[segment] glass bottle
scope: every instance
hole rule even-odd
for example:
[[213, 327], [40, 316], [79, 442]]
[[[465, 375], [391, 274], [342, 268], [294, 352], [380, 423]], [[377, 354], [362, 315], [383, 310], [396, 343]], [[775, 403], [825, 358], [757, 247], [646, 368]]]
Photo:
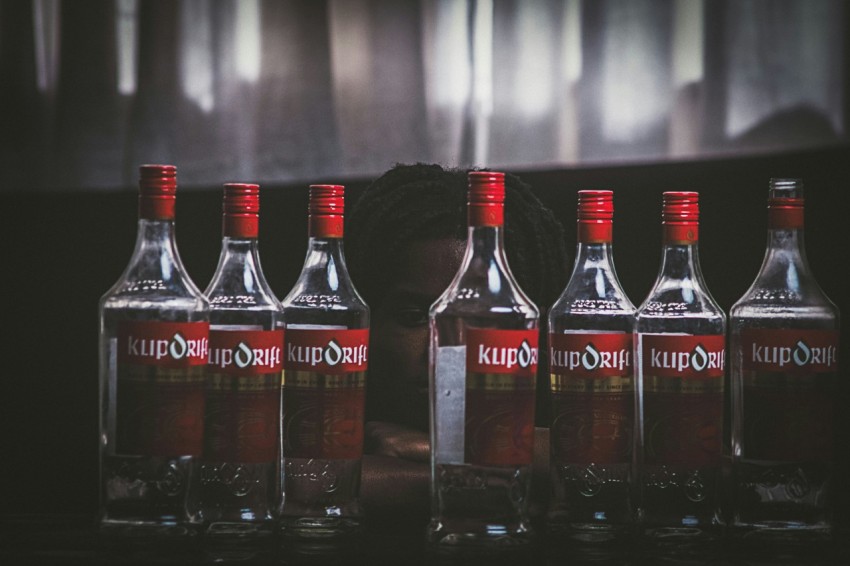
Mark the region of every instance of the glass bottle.
[[612, 252], [613, 220], [613, 192], [608, 190], [583, 190], [578, 192], [577, 229], [577, 252], [573, 271], [565, 289], [549, 312], [550, 383], [552, 404], [550, 430], [550, 474], [552, 490], [547, 520], [549, 531], [566, 532], [583, 541], [602, 541], [628, 534], [632, 521], [632, 456], [635, 400], [632, 335], [634, 328], [635, 307], [624, 292], [615, 271]]
[[702, 274], [698, 254], [698, 192], [664, 192], [663, 197], [663, 245], [660, 272], [649, 294], [636, 313], [635, 342], [638, 429], [635, 458], [639, 480], [638, 518], [645, 535], [658, 542], [681, 539], [693, 541], [717, 540], [723, 525], [720, 507], [722, 470], [722, 434], [726, 315], [709, 293]]
[[831, 508], [834, 449], [833, 434], [839, 339], [839, 310], [818, 285], [807, 260], [804, 244], [804, 206], [803, 183], [798, 179], [771, 179], [768, 200], [768, 234], [766, 252], [759, 272], [751, 286], [730, 310], [730, 353], [732, 396], [734, 504], [732, 526], [736, 534], [758, 539], [764, 536], [791, 540], [830, 536], [832, 528]]
[[431, 485], [432, 506], [428, 537], [433, 544], [443, 546], [501, 544], [507, 542], [527, 542], [533, 533], [527, 515], [532, 470], [535, 394], [539, 337], [539, 311], [517, 284], [509, 268], [504, 249], [504, 173], [495, 172], [469, 172], [467, 248], [458, 273], [441, 297], [432, 306], [429, 314], [431, 334], [430, 361]]
[[286, 328], [281, 428], [282, 450], [282, 501], [280, 522], [284, 535], [299, 537], [332, 537], [349, 534], [359, 527], [362, 519], [359, 496], [364, 435], [365, 403], [365, 378], [368, 360], [370, 310], [359, 295], [349, 276], [344, 257], [343, 238], [344, 187], [337, 185], [311, 185], [309, 189], [308, 222], [308, 248], [303, 268], [294, 286], [281, 303]]
[[266, 280], [260, 262], [258, 246], [259, 186], [254, 184], [229, 183], [224, 185], [221, 252], [216, 270], [205, 292], [210, 304], [209, 363], [207, 373], [204, 449], [200, 470], [199, 497], [207, 534], [245, 534], [249, 532], [271, 532], [270, 525], [275, 516], [278, 493], [277, 485], [278, 433], [283, 342], [283, 326], [279, 303]]
[[139, 215], [136, 245], [128, 265], [119, 279], [99, 301], [100, 324], [100, 522], [103, 527], [172, 527], [180, 533], [201, 521], [193, 495], [192, 469], [203, 445], [204, 381], [208, 352], [209, 308], [207, 300], [191, 280], [182, 263], [176, 246], [174, 217], [176, 182], [176, 168], [171, 165], [142, 165], [140, 171]]

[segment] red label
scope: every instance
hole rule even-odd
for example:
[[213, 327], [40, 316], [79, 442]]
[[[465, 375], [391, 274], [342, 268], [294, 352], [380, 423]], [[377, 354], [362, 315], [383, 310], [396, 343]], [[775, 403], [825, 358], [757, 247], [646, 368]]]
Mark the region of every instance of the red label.
[[492, 466], [508, 466], [531, 465], [533, 456], [533, 443], [535, 396], [535, 378], [537, 369], [539, 333], [537, 329], [519, 330], [469, 329], [467, 335], [467, 375], [465, 409], [465, 461], [473, 465]]
[[120, 322], [117, 329], [116, 408], [116, 454], [168, 457], [201, 454], [203, 441], [204, 391], [205, 364], [208, 352], [208, 322], [179, 323], [150, 321], [138, 322]]
[[652, 335], [642, 334], [642, 354], [645, 463], [656, 465], [679, 465], [697, 467], [720, 464], [722, 441], [723, 383], [725, 356], [725, 335]]
[[474, 373], [490, 373], [507, 374], [534, 377], [537, 373], [539, 333], [537, 329], [523, 330], [499, 330], [470, 328], [467, 332], [467, 372]]
[[722, 378], [724, 374], [725, 358], [725, 336], [721, 334], [717, 335], [662, 335], [645, 334], [641, 335], [642, 341], [643, 376], [698, 378]]
[[744, 371], [758, 371], [806, 374], [836, 372], [838, 367], [839, 332], [835, 330], [745, 329], [741, 331], [742, 364]]
[[283, 398], [283, 426], [284, 446], [283, 457], [288, 458], [351, 459], [361, 458], [363, 450], [365, 407], [365, 374], [361, 372], [345, 375], [326, 375], [287, 369], [284, 373]]
[[287, 329], [285, 337], [285, 354], [284, 367], [288, 370], [308, 371], [334, 375], [365, 371], [367, 367], [369, 334], [368, 329], [340, 329], [336, 330], [316, 329]]
[[150, 365], [166, 368], [182, 368], [195, 365], [203, 365], [207, 364], [209, 328], [208, 322], [170, 322], [148, 321], [129, 321], [119, 323], [117, 331], [117, 360], [119, 364]]
[[251, 331], [241, 330], [212, 330], [209, 336], [209, 368], [211, 372], [247, 376], [278, 372], [282, 371], [283, 330], [264, 331], [260, 330]]
[[830, 461], [833, 456], [833, 426], [834, 400], [838, 361], [839, 332], [834, 330], [790, 329], [744, 329], [741, 333], [741, 352], [742, 358], [744, 455], [750, 459], [780, 461]]
[[559, 375], [571, 375], [591, 377], [606, 377], [628, 375], [632, 375], [632, 335], [628, 333], [582, 333], [550, 334], [550, 372]]
[[584, 333], [550, 334], [550, 383], [552, 399], [552, 424], [550, 428], [552, 459], [559, 463], [602, 464], [626, 463], [630, 460], [634, 409], [634, 395], [631, 333]]
[[283, 345], [283, 331], [214, 330], [210, 332], [210, 351], [206, 392], [204, 460], [218, 462], [269, 463], [276, 460], [280, 401], [281, 360]]
[[363, 449], [363, 430], [365, 415], [365, 372], [367, 368], [369, 329], [287, 329], [285, 336], [283, 411], [284, 457], [293, 458], [352, 459], [361, 458]]

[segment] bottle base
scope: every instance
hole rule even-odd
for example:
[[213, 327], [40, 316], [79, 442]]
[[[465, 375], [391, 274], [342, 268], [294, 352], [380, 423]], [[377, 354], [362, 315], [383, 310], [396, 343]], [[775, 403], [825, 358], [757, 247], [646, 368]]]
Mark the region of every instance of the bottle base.
[[658, 558], [673, 558], [716, 557], [721, 555], [724, 542], [723, 526], [719, 525], [712, 526], [707, 525], [702, 527], [672, 526], [645, 526], [640, 529], [638, 536], [639, 545], [647, 556]]
[[260, 538], [270, 536], [275, 532], [271, 521], [259, 522], [213, 521], [207, 524], [203, 533], [205, 537], [213, 539], [231, 539], [236, 540]]
[[279, 533], [284, 538], [292, 538], [304, 540], [329, 540], [347, 538], [359, 532], [362, 526], [359, 518], [347, 517], [281, 517], [279, 523]]
[[833, 530], [830, 524], [823, 523], [811, 524], [789, 521], [766, 521], [752, 524], [736, 523], [730, 525], [729, 534], [731, 539], [740, 543], [758, 545], [794, 545], [798, 544], [808, 546], [814, 544], [830, 542], [833, 538]]
[[106, 537], [141, 538], [153, 537], [174, 538], [189, 537], [198, 535], [202, 528], [200, 523], [185, 523], [174, 521], [160, 521], [136, 519], [102, 519], [98, 525], [99, 534]]
[[426, 540], [431, 546], [445, 549], [486, 548], [506, 548], [523, 546], [531, 544], [536, 537], [534, 530], [524, 523], [508, 526], [501, 524], [487, 524], [475, 529], [467, 528], [450, 528], [441, 524], [428, 526]]
[[550, 538], [555, 537], [570, 540], [579, 543], [596, 544], [628, 540], [632, 534], [632, 529], [629, 525], [607, 524], [580, 522], [576, 521], [570, 522], [562, 522], [550, 520], [547, 523], [547, 532]]

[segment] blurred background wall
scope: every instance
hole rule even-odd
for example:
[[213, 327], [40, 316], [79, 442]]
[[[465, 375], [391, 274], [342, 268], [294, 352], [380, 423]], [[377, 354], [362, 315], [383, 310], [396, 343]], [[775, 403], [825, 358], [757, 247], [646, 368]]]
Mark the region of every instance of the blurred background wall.
[[134, 189], [137, 164], [152, 162], [177, 163], [184, 186], [203, 187], [238, 178], [268, 183], [375, 176], [396, 162], [435, 161], [450, 165], [530, 169], [665, 160], [803, 148], [847, 141], [847, 32], [850, 9], [844, 0], [247, 0], [218, 2], [211, 0], [0, 0], [0, 186], [3, 190]]

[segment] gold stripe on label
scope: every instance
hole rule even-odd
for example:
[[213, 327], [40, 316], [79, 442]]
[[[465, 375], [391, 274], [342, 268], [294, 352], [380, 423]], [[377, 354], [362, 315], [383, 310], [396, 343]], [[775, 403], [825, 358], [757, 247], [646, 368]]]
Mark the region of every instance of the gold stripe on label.
[[279, 387], [279, 375], [275, 373], [250, 376], [236, 376], [224, 374], [213, 374], [207, 376], [207, 389], [214, 391], [262, 391], [273, 390]]
[[205, 381], [205, 366], [194, 366], [183, 368], [164, 368], [152, 366], [123, 365], [118, 368], [118, 379], [125, 381], [139, 382], [140, 383], [147, 382], [161, 384], [194, 383], [199, 383]]
[[632, 376], [613, 376], [598, 378], [579, 377], [550, 374], [550, 383], [551, 391], [557, 393], [615, 393], [630, 392], [634, 391], [634, 380]]
[[366, 372], [356, 372], [345, 374], [325, 374], [300, 370], [284, 370], [282, 378], [282, 386], [288, 388], [321, 389], [331, 389], [364, 388], [366, 380]]
[[722, 393], [724, 389], [724, 381], [722, 377], [712, 378], [702, 378], [692, 379], [676, 377], [669, 377], [649, 376], [644, 378], [644, 391], [656, 393], [696, 394], [715, 393]]
[[798, 374], [760, 372], [758, 373], [748, 373], [744, 375], [743, 381], [745, 387], [762, 389], [783, 390], [787, 391], [800, 390], [817, 390], [830, 391], [834, 387], [835, 377], [835, 373], [811, 374]]
[[534, 377], [518, 376], [510, 374], [493, 374], [467, 373], [466, 388], [469, 389], [495, 391], [509, 391], [530, 390], [534, 389], [535, 381]]

